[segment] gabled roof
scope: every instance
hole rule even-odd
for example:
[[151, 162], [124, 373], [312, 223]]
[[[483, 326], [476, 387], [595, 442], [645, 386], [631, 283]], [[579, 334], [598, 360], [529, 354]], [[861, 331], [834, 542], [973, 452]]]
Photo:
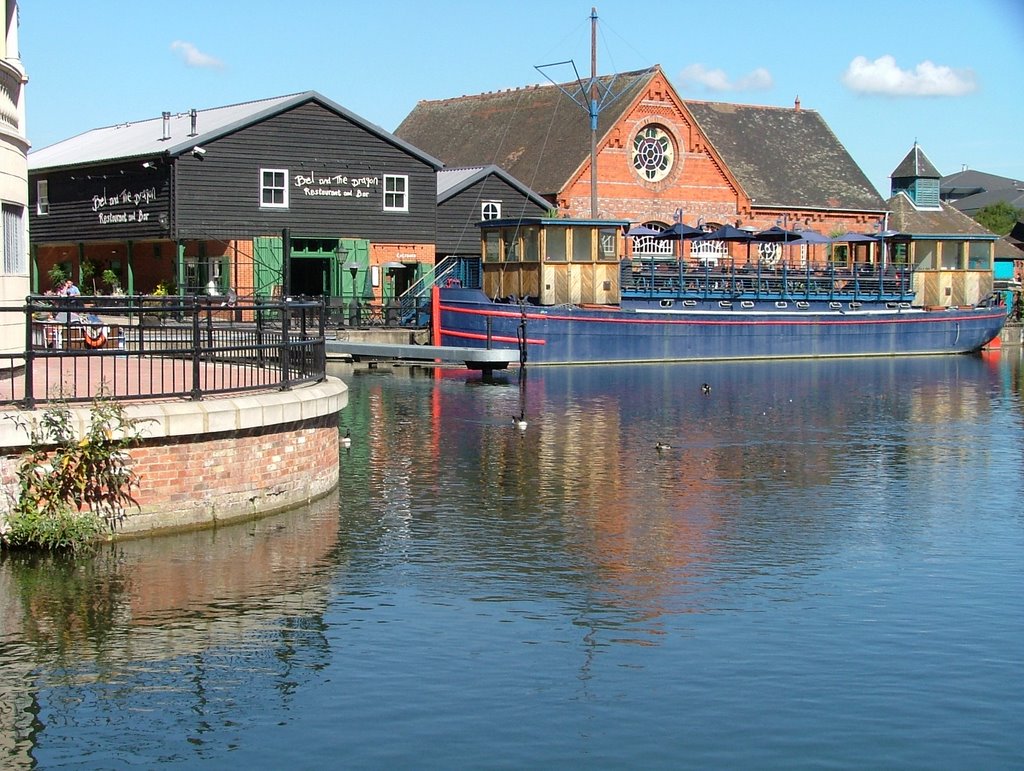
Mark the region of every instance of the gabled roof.
[[966, 196], [949, 202], [959, 210], [966, 213], [972, 214], [987, 206], [999, 203], [1005, 203], [1017, 209], [1024, 209], [1024, 187], [987, 190], [973, 195]]
[[314, 91], [306, 92], [196, 111], [196, 132], [192, 135], [192, 119], [189, 111], [170, 114], [168, 139], [164, 139], [163, 116], [94, 129], [30, 153], [28, 157], [29, 171], [36, 171], [60, 167], [78, 166], [165, 154], [174, 157], [190, 151], [198, 145], [202, 145], [308, 102], [315, 102], [437, 169], [443, 165], [440, 161]]
[[445, 168], [437, 173], [437, 203], [440, 204], [489, 176], [494, 176], [499, 178], [533, 202], [546, 209], [551, 207], [551, 203], [542, 196], [529, 188], [506, 171], [495, 165], [489, 165], [461, 168]]
[[890, 179], [903, 178], [923, 178], [940, 179], [942, 176], [926, 156], [916, 142], [911, 150], [890, 175]]
[[918, 209], [906, 194], [901, 191], [889, 199], [888, 204], [890, 215], [887, 227], [909, 236], [922, 238], [961, 237], [967, 240], [995, 240], [997, 236], [981, 225], [949, 204], [941, 201], [939, 208]]
[[[445, 161], [448, 166], [461, 167], [495, 164], [534, 190], [546, 195], [557, 194], [590, 154], [590, 127], [586, 112], [574, 103], [561, 88], [580, 99], [582, 88], [578, 82], [560, 85], [536, 85], [502, 91], [435, 101], [420, 101], [396, 130], [396, 135]], [[658, 71], [656, 67], [599, 78], [601, 88], [620, 95], [599, 113], [598, 136], [602, 136], [619, 120], [626, 109]]]
[[940, 191], [943, 196], [958, 192], [965, 194], [971, 194], [994, 190], [1000, 190], [1017, 188], [1024, 190], [1024, 182], [1009, 178], [970, 169], [966, 169], [941, 178]]
[[[495, 164], [547, 197], [560, 193], [589, 158], [591, 134], [587, 113], [565, 93], [582, 99], [583, 83], [569, 83], [558, 85], [537, 85], [497, 92], [419, 103], [396, 130], [396, 134], [456, 167]], [[817, 112], [702, 102], [685, 102], [673, 95], [683, 110], [690, 113], [744, 190], [755, 199], [756, 205], [833, 208], [884, 211], [884, 201]], [[598, 135], [600, 142], [658, 75], [668, 82], [658, 65], [650, 68], [600, 77], [600, 90], [620, 94], [599, 112]]]
[[684, 105], [756, 206], [884, 211], [885, 203], [866, 176], [818, 113], [811, 110], [706, 102], [686, 101]]

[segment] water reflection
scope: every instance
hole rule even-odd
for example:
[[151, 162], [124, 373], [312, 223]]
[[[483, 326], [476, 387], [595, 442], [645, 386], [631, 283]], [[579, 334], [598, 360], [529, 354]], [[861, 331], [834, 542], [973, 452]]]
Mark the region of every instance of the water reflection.
[[[107, 712], [143, 711], [157, 724], [161, 707], [195, 714], [188, 741], [200, 744], [208, 721], [240, 719], [248, 709], [282, 700], [330, 658], [321, 623], [332, 573], [345, 560], [339, 541], [339, 505], [336, 493], [320, 501], [287, 514], [215, 530], [118, 543], [102, 548], [96, 555], [77, 559], [5, 555], [0, 575], [0, 736], [6, 737], [0, 750], [7, 766], [32, 767], [31, 753], [37, 734], [51, 724], [72, 724], [85, 699], [98, 720]], [[241, 684], [231, 710], [220, 703], [210, 715], [208, 692], [219, 690], [226, 671]], [[136, 747], [141, 737], [124, 737], [125, 747]], [[115, 697], [107, 701], [88, 695], [90, 691]], [[103, 751], [117, 753], [116, 741]]]
[[[998, 768], [1020, 745], [999, 708], [1019, 706], [1019, 599], [1024, 534], [1020, 363], [1004, 355], [1001, 360], [974, 358], [540, 369], [487, 384], [465, 370], [384, 369], [343, 373], [352, 390], [341, 422], [352, 431], [337, 496], [305, 511], [216, 531], [119, 544], [89, 560], [0, 563], [0, 753], [13, 766], [193, 764], [201, 760], [257, 766], [535, 766], [561, 758], [598, 759], [612, 767], [782, 766], [797, 757], [816, 767], [862, 758], [866, 765], [971, 765], [933, 733], [950, 725], [975, 764]], [[529, 421], [524, 432], [511, 423], [522, 410]]]
[[[791, 576], [818, 569], [822, 558], [836, 549], [859, 511], [897, 512], [918, 507], [922, 467], [944, 476], [953, 463], [970, 484], [966, 461], [990, 445], [976, 436], [1001, 392], [999, 365], [973, 356], [929, 359], [754, 363], [634, 367], [545, 368], [528, 374], [523, 388], [512, 376], [491, 386], [462, 370], [354, 373], [349, 413], [359, 439], [343, 471], [342, 498], [355, 504], [344, 525], [362, 540], [360, 551], [388, 559], [443, 565], [481, 583], [501, 582], [501, 595], [557, 602], [583, 617], [601, 599], [593, 624], [628, 628], [636, 640], [657, 639], [662, 615], [717, 609], [721, 581], [756, 580], [767, 571], [784, 571]], [[509, 419], [524, 408], [530, 428], [517, 432]], [[858, 488], [860, 499], [843, 502], [851, 484]], [[659, 439], [671, 443], [671, 450], [655, 451]]]

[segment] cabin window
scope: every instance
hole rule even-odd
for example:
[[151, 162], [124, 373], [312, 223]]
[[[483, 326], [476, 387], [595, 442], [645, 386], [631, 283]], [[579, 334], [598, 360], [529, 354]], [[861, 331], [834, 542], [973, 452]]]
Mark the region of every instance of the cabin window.
[[616, 260], [618, 256], [617, 253], [617, 233], [615, 229], [603, 228], [599, 232], [599, 259], [604, 260]]
[[509, 262], [520, 262], [519, 244], [518, 235], [516, 229], [507, 229], [502, 231], [504, 261]]
[[593, 253], [593, 232], [591, 228], [587, 227], [578, 227], [572, 229], [572, 262], [591, 262]]
[[36, 209], [38, 215], [47, 215], [49, 212], [48, 185], [48, 180], [37, 180], [37, 196]]
[[499, 231], [493, 230], [488, 230], [484, 236], [484, 243], [485, 247], [484, 258], [486, 262], [499, 262], [501, 258], [501, 235]]
[[482, 203], [481, 212], [481, 220], [487, 221], [488, 220], [500, 219], [501, 215], [501, 203], [496, 201], [486, 201]]
[[545, 229], [545, 260], [553, 262], [563, 262], [567, 260], [567, 232], [568, 228], [563, 226], [552, 226]]
[[522, 234], [522, 260], [528, 262], [537, 262], [539, 259], [539, 230], [535, 227], [528, 227], [523, 229]]
[[261, 187], [261, 208], [288, 208], [288, 171], [279, 169], [260, 169]]
[[383, 178], [384, 180], [384, 198], [383, 211], [395, 211], [408, 212], [408, 175], [389, 175], [385, 174]]
[[968, 243], [968, 264], [967, 266], [969, 270], [990, 270], [990, 246], [988, 242], [975, 242], [973, 241]]

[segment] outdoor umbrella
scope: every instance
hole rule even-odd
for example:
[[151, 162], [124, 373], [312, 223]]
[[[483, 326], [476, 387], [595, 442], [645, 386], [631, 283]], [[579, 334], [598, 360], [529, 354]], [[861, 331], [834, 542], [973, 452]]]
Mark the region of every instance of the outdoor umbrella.
[[712, 241], [737, 242], [746, 243], [747, 247], [746, 262], [750, 264], [750, 242], [755, 239], [752, 232], [726, 224], [714, 231], [704, 234], [693, 239], [695, 241]]
[[754, 239], [754, 234], [747, 230], [735, 227], [727, 224], [714, 231], [697, 236], [694, 240], [710, 241], [715, 240], [734, 242], [744, 242], [748, 243]]
[[754, 240], [761, 242], [778, 243], [791, 243], [800, 239], [802, 235], [800, 232], [785, 229], [778, 226], [774, 226], [766, 230], [754, 234]]
[[674, 225], [656, 234], [655, 238], [659, 239], [680, 240], [692, 239], [704, 235], [705, 231], [700, 228], [690, 226], [683, 223], [675, 223]]
[[803, 230], [798, 232], [801, 238], [791, 243], [804, 244], [827, 244], [832, 243], [834, 239], [828, 237], [814, 230]]
[[632, 227], [625, 232], [625, 236], [629, 237], [652, 236], [660, 236], [660, 231], [655, 230], [644, 225], [638, 225]]
[[833, 241], [838, 242], [856, 243], [863, 242], [877, 242], [879, 237], [872, 235], [854, 232], [847, 232], [833, 239]]
[[703, 229], [687, 225], [681, 222], [678, 222], [657, 234], [654, 238], [657, 240], [671, 240], [680, 242], [679, 252], [679, 256], [683, 257], [683, 252], [682, 241], [691, 240], [704, 235]]

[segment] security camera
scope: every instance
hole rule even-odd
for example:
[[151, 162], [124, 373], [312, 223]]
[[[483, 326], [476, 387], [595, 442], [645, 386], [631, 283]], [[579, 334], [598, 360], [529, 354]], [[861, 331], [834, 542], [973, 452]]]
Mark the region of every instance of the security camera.
[[205, 155], [207, 151], [201, 147], [197, 146], [192, 149], [193, 156], [201, 160]]

